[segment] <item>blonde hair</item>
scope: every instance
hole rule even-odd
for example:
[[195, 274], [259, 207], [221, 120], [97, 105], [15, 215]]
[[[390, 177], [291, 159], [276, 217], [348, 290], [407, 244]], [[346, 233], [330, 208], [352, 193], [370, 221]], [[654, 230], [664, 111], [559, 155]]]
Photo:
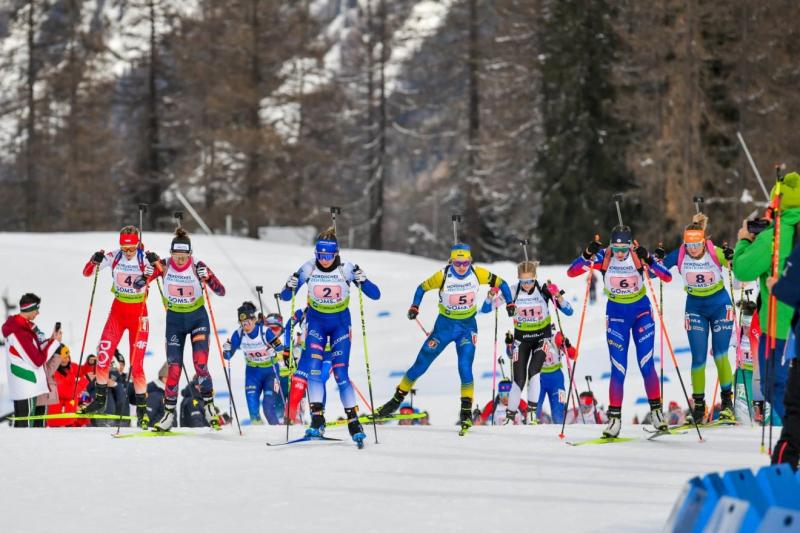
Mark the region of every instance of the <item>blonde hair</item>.
[[520, 275], [528, 273], [532, 274], [534, 278], [536, 278], [537, 270], [539, 263], [538, 261], [524, 261], [519, 263], [517, 267], [518, 271], [518, 275]]
[[685, 229], [688, 230], [701, 230], [706, 231], [708, 223], [708, 218], [705, 214], [701, 213], [696, 213], [692, 219], [692, 223], [688, 225]]
[[120, 234], [137, 234], [137, 236], [139, 232], [137, 227], [132, 225], [129, 225], [124, 227], [120, 230]]
[[335, 229], [332, 225], [318, 234], [318, 240], [336, 240], [336, 233]]
[[175, 230], [175, 236], [181, 238], [188, 238], [188, 232], [182, 227], [180, 227]]

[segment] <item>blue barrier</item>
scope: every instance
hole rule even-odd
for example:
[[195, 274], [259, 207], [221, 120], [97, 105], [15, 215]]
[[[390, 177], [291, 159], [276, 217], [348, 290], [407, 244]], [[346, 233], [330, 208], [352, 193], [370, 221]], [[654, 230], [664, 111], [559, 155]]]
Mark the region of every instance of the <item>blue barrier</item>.
[[719, 501], [712, 515], [702, 531], [721, 532], [752, 532], [758, 527], [761, 517], [750, 502], [730, 496], [723, 496]]
[[726, 494], [746, 501], [754, 508], [760, 517], [763, 516], [769, 506], [751, 470], [747, 469], [743, 469], [725, 472], [722, 479], [726, 489]]
[[796, 532], [800, 531], [800, 511], [778, 507], [772, 507], [767, 512], [760, 524], [757, 533]]
[[756, 479], [761, 493], [770, 507], [777, 506], [796, 510], [800, 510], [800, 484], [795, 476], [791, 467], [787, 464], [779, 464], [775, 465], [762, 467], [758, 472]]

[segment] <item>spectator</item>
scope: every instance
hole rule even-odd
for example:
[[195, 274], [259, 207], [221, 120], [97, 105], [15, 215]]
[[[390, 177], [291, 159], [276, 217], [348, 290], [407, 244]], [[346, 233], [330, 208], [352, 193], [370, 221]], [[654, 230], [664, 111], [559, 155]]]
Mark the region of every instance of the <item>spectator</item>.
[[196, 374], [187, 386], [181, 392], [183, 398], [180, 408], [180, 427], [208, 427], [209, 425], [203, 412], [204, 406], [197, 377]]
[[609, 421], [602, 409], [598, 409], [596, 400], [592, 392], [588, 391], [580, 392], [579, 398], [580, 402], [579, 409], [572, 408], [567, 412], [566, 424], [604, 424]]
[[768, 287], [777, 299], [795, 308], [792, 319], [795, 346], [794, 350], [787, 350], [787, 357], [791, 359], [788, 374], [788, 380], [784, 400], [785, 411], [781, 436], [774, 449], [772, 457], [772, 463], [788, 463], [797, 471], [800, 458], [800, 367], [798, 363], [797, 354], [800, 347], [800, 246], [797, 246], [787, 261], [785, 270], [779, 281], [772, 278], [767, 281]]
[[147, 414], [149, 418], [149, 427], [152, 427], [154, 423], [161, 419], [164, 413], [164, 391], [166, 383], [168, 371], [168, 365], [164, 363], [158, 373], [157, 379], [148, 383], [147, 390]]
[[[772, 410], [782, 418], [785, 414], [783, 400], [788, 374], [788, 363], [784, 362], [780, 356], [783, 352], [793, 312], [791, 307], [780, 301], [777, 305], [777, 319], [774, 331], [776, 340], [775, 351], [778, 355], [767, 364], [766, 357], [766, 337], [769, 333], [767, 325], [769, 293], [765, 282], [772, 272], [772, 254], [775, 230], [773, 221], [770, 226], [754, 235], [749, 227], [746, 219], [738, 233], [738, 239], [733, 258], [733, 274], [741, 281], [753, 281], [758, 279], [760, 283], [761, 306], [759, 312], [763, 332], [759, 340], [758, 357], [762, 391], [766, 400], [772, 403]], [[783, 181], [772, 188], [771, 197], [775, 206], [780, 185], [780, 242], [778, 271], [782, 271], [792, 250], [796, 227], [800, 221], [800, 174], [793, 172], [784, 176]]]
[[[126, 384], [128, 380], [125, 371], [125, 362], [123, 356], [117, 351], [110, 365], [108, 387], [108, 396], [113, 399], [114, 409], [110, 412], [113, 414], [126, 416], [130, 415], [128, 392]], [[124, 420], [122, 421], [112, 420], [114, 427], [119, 423], [121, 425], [130, 426], [130, 420]], [[113, 402], [109, 401], [109, 404]]]
[[[48, 339], [33, 322], [38, 315], [41, 299], [33, 293], [26, 293], [21, 297], [19, 307], [21, 312], [8, 318], [2, 327], [2, 334], [6, 338], [8, 383], [10, 396], [14, 403], [14, 417], [25, 417], [45, 414], [46, 409], [45, 404], [39, 405], [38, 396], [47, 397], [50, 393], [46, 364], [60, 346], [62, 332], [56, 329]], [[14, 427], [44, 427], [44, 421], [15, 421]]]
[[[66, 345], [62, 345], [57, 352], [59, 356], [59, 365], [53, 375], [59, 402], [48, 406], [48, 414], [55, 414], [76, 413], [78, 409], [78, 399], [85, 390], [87, 383], [86, 377], [79, 378], [76, 389], [76, 379], [78, 375], [78, 366], [72, 363], [70, 351]], [[48, 421], [47, 427], [62, 427], [66, 426], [75, 427], [88, 425], [88, 421], [84, 419], [54, 419]]]

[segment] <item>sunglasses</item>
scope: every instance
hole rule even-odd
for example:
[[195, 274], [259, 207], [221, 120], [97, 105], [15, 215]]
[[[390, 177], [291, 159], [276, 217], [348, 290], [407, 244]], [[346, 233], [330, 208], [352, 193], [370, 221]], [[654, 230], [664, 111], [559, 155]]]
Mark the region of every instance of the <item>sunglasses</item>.
[[331, 253], [317, 252], [316, 255], [317, 260], [324, 261], [329, 261], [334, 259], [336, 254], [335, 253]]
[[137, 250], [137, 246], [133, 245], [135, 246], [121, 246], [121, 251], [126, 253], [133, 252]]
[[689, 249], [697, 249], [701, 248], [704, 244], [705, 243], [685, 243], [686, 248]]
[[452, 265], [457, 268], [465, 268], [470, 266], [471, 265], [471, 261], [467, 260], [465, 261], [454, 261], [453, 260]]
[[533, 279], [529, 279], [525, 278], [527, 279], [519, 279], [519, 283], [520, 285], [524, 285], [533, 284], [535, 280]]
[[630, 250], [630, 246], [628, 245], [624, 245], [626, 246], [612, 246], [611, 249], [612, 253], [625, 253], [629, 251]]

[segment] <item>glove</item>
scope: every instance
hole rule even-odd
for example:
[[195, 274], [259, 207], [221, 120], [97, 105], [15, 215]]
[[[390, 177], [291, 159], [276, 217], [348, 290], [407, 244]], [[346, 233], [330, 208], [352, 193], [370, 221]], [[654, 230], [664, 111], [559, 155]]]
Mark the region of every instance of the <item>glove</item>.
[[601, 242], [597, 240], [591, 241], [583, 253], [583, 257], [588, 260], [602, 249], [603, 246]]
[[648, 250], [643, 246], [638, 246], [634, 250], [639, 259], [644, 262], [648, 264], [652, 264], [654, 260], [650, 256]]
[[725, 246], [723, 250], [723, 254], [726, 260], [730, 262], [733, 259], [734, 255], [734, 250], [728, 246]]
[[662, 262], [666, 255], [666, 251], [663, 247], [659, 246], [653, 251], [653, 255], [655, 259]]
[[232, 346], [231, 345], [230, 340], [226, 340], [222, 347], [223, 351], [223, 356], [225, 360], [229, 360], [232, 358], [233, 354], [231, 351]]
[[560, 332], [558, 332], [555, 337], [555, 343], [558, 349], [564, 351], [570, 359], [574, 360], [577, 354], [575, 348], [571, 344], [568, 338], [567, 338]]
[[359, 267], [355, 267], [357, 268], [353, 271], [353, 278], [356, 283], [360, 284], [366, 281], [367, 277], [363, 270]]
[[154, 268], [151, 264], [147, 264], [144, 269], [143, 273], [145, 277], [149, 278], [154, 272]]
[[204, 280], [208, 279], [209, 275], [208, 268], [204, 266], [199, 266], [197, 269], [197, 273], [198, 277], [202, 280]]
[[101, 250], [94, 253], [91, 259], [92, 263], [96, 265], [100, 265], [101, 264], [103, 260], [105, 255], [103, 250]]
[[152, 252], [147, 252], [145, 255], [146, 260], [152, 265], [156, 263], [160, 260], [159, 256], [156, 253]]
[[516, 309], [516, 304], [512, 302], [506, 305], [506, 310], [509, 317], [513, 317], [515, 315]]
[[407, 316], [409, 320], [414, 320], [418, 315], [419, 309], [417, 305], [413, 305], [408, 308]]
[[283, 350], [282, 355], [283, 361], [285, 366], [289, 366], [290, 355], [290, 351], [288, 347]]
[[505, 337], [505, 344], [509, 345], [514, 343], [514, 338], [513, 334], [509, 331], [510, 332], [506, 332]]
[[286, 286], [286, 287], [293, 290], [297, 288], [299, 281], [299, 279], [296, 273], [294, 273], [287, 279]]
[[499, 287], [492, 287], [489, 289], [489, 293], [490, 297], [493, 297], [497, 295], [500, 291]]
[[499, 357], [498, 360], [498, 362], [501, 366], [505, 364], [505, 360], [501, 357]]
[[552, 297], [554, 299], [558, 299], [562, 293], [562, 292], [558, 287], [558, 286], [552, 283], [548, 283], [547, 285], [546, 283], [546, 289]]

